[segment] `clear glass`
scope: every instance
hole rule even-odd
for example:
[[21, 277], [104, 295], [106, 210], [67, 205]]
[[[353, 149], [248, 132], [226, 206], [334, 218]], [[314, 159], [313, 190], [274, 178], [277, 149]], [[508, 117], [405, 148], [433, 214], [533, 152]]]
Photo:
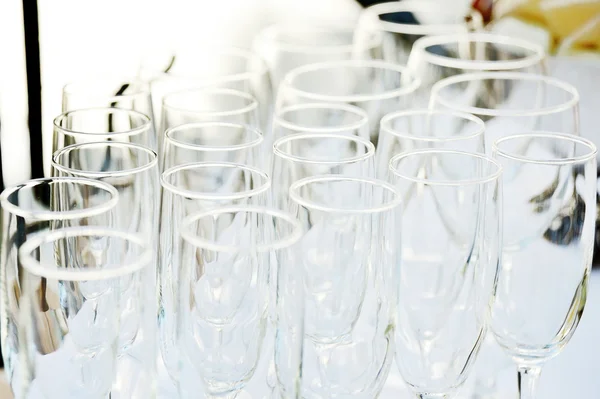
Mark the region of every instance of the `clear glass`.
[[259, 118], [261, 131], [269, 132], [272, 116], [272, 87], [268, 69], [262, 58], [247, 50], [233, 47], [221, 46], [206, 46], [195, 44], [188, 48], [182, 47], [174, 48], [167, 53], [153, 52], [143, 60], [140, 70], [140, 75], [143, 79], [150, 80], [152, 97], [154, 104], [154, 112], [158, 119], [157, 126], [162, 126], [159, 116], [162, 103], [165, 95], [172, 92], [190, 89], [208, 87], [215, 87], [233, 89], [251, 94], [259, 103]]
[[273, 136], [275, 140], [288, 135], [300, 133], [331, 133], [352, 135], [364, 137], [369, 140], [369, 130], [368, 117], [365, 111], [360, 108], [351, 105], [330, 103], [308, 103], [285, 107], [277, 111], [273, 118]]
[[579, 135], [579, 95], [574, 87], [560, 80], [541, 75], [517, 72], [499, 72], [488, 72], [468, 73], [447, 78], [435, 83], [431, 90], [430, 109], [442, 109], [470, 113], [482, 119], [486, 124], [485, 140], [487, 153], [491, 152], [492, 144], [499, 138], [516, 133], [534, 130], [553, 130]]
[[490, 325], [496, 339], [518, 365], [520, 399], [535, 399], [535, 387], [544, 363], [560, 353], [575, 332], [585, 306], [594, 244], [596, 213], [597, 177], [596, 148], [592, 142], [572, 135], [547, 132], [531, 132], [502, 138], [494, 144], [493, 155], [504, 169], [504, 202], [502, 258], [491, 308]]
[[377, 176], [384, 179], [388, 176], [389, 162], [394, 155], [422, 149], [447, 149], [478, 153], [484, 152], [484, 140], [485, 124], [481, 119], [469, 114], [451, 111], [419, 109], [400, 111], [388, 114], [382, 120], [380, 126], [380, 143], [376, 154]]
[[382, 181], [355, 177], [329, 175], [308, 178], [297, 181], [290, 188], [291, 210], [304, 225], [306, 232], [299, 245], [303, 250], [299, 253], [306, 277], [305, 332], [302, 377], [302, 398], [377, 398], [386, 381], [393, 362], [395, 321], [394, 313], [396, 284], [400, 267], [400, 241], [401, 197], [395, 188]]
[[277, 87], [287, 72], [297, 67], [311, 63], [354, 59], [367, 59], [380, 58], [381, 48], [380, 34], [373, 33], [359, 42], [354, 42], [354, 26], [322, 26], [307, 24], [285, 24], [281, 23], [269, 26], [263, 29], [255, 38], [252, 46], [255, 52], [263, 58], [268, 66], [274, 86]]
[[419, 92], [418, 105], [427, 106], [432, 85], [444, 78], [469, 72], [488, 71], [511, 71], [542, 74], [546, 74], [545, 52], [542, 46], [525, 40], [496, 34], [478, 32], [480, 33], [464, 33], [429, 36], [418, 39], [414, 44], [407, 64], [421, 81]]
[[80, 81], [72, 82], [63, 87], [62, 96], [62, 111], [65, 112], [80, 109], [84, 109], [98, 107], [110, 107], [137, 111], [149, 117], [150, 121], [154, 121], [154, 116], [149, 84], [143, 81], [135, 79], [119, 77], [103, 77]]
[[410, 107], [415, 93], [420, 84], [419, 80], [411, 73], [407, 67], [376, 60], [348, 60], [317, 63], [299, 67], [289, 72], [281, 83], [276, 100], [276, 112], [290, 105], [317, 102], [342, 103], [354, 105], [363, 109], [368, 115], [370, 127], [370, 137], [372, 142], [377, 145], [379, 122], [384, 115], [390, 112]]
[[453, 3], [422, 0], [402, 0], [376, 4], [363, 10], [358, 21], [356, 31], [356, 38], [361, 40], [375, 33], [381, 35], [383, 53], [382, 58], [386, 61], [401, 64], [406, 64], [415, 41], [421, 37], [432, 35], [445, 35], [455, 33], [463, 33], [483, 29], [483, 20], [480, 13], [468, 7], [463, 7]]
[[289, 187], [296, 181], [304, 178], [322, 175], [343, 175], [361, 177], [369, 177], [373, 174], [375, 149], [374, 145], [366, 139], [360, 137], [327, 133], [304, 133], [284, 137], [276, 141], [273, 147], [274, 154], [271, 175], [273, 180], [271, 200], [276, 208], [289, 211]]
[[80, 178], [47, 178], [28, 181], [5, 189], [0, 196], [2, 230], [0, 248], [1, 275], [0, 280], [0, 339], [4, 364], [4, 375], [10, 384], [13, 395], [17, 398], [23, 397], [25, 377], [22, 373], [19, 351], [19, 341], [22, 328], [19, 319], [20, 306], [22, 299], [23, 272], [17, 251], [32, 233], [53, 230], [61, 227], [98, 225], [109, 226], [113, 224], [113, 210], [118, 202], [118, 191], [109, 184]]
[[204, 162], [229, 162], [250, 165], [262, 165], [265, 161], [265, 147], [264, 138], [260, 131], [247, 125], [221, 122], [208, 122], [186, 124], [167, 130], [165, 134], [165, 142], [161, 166], [162, 170], [187, 163]]
[[178, 266], [182, 261], [180, 227], [182, 220], [191, 214], [209, 209], [231, 205], [253, 205], [262, 206], [267, 204], [267, 196], [272, 183], [269, 176], [257, 169], [245, 165], [229, 163], [202, 162], [186, 164], [173, 167], [164, 172], [161, 177], [162, 191], [160, 222], [159, 266], [158, 270], [159, 294], [159, 341], [163, 362], [171, 378], [177, 382], [179, 362], [185, 360], [177, 353], [176, 338], [177, 293], [181, 285]]
[[157, 150], [157, 139], [153, 124], [148, 116], [136, 111], [117, 108], [89, 108], [75, 110], [66, 112], [55, 118], [52, 149], [53, 153], [64, 147], [74, 144], [90, 142], [107, 141], [139, 144]]
[[488, 306], [492, 293], [499, 259], [501, 232], [501, 168], [499, 164], [482, 154], [440, 149], [424, 149], [401, 154], [391, 158], [389, 179], [400, 192], [404, 205], [401, 229], [411, 234], [404, 234], [402, 242], [402, 266], [399, 279], [396, 312], [396, 363], [403, 378], [417, 398], [434, 398], [443, 399], [452, 397], [465, 381], [472, 369], [485, 336]]
[[73, 399], [117, 397], [138, 398], [155, 398], [155, 376], [147, 376], [137, 392], [119, 390], [118, 380], [134, 378], [117, 366], [125, 337], [130, 333], [131, 312], [142, 312], [146, 304], [142, 276], [152, 269], [153, 257], [150, 244], [138, 236], [103, 227], [67, 227], [33, 235], [20, 247], [19, 256], [23, 270], [21, 319], [24, 327], [20, 334], [24, 376], [28, 382], [25, 395], [29, 398], [56, 397]]
[[[241, 206], [214, 209], [188, 216], [182, 223], [181, 235], [183, 239], [182, 260], [179, 265], [182, 283], [179, 292], [181, 310], [178, 320], [178, 345], [180, 353], [185, 354], [192, 367], [190, 378], [180, 380], [180, 395], [185, 398], [198, 396], [231, 398], [238, 397], [260, 398], [265, 397], [300, 398], [301, 369], [303, 345], [304, 285], [303, 273], [298, 257], [299, 249], [296, 244], [302, 235], [302, 223], [284, 213], [262, 207]], [[268, 317], [270, 284], [276, 292], [276, 324], [270, 323]], [[271, 268], [277, 268], [277, 281], [270, 281]]]

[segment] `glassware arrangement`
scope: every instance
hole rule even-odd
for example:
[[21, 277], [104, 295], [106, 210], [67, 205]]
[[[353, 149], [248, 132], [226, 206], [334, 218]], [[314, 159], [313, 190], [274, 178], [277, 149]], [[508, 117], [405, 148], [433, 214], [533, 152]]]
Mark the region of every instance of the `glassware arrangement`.
[[[253, 51], [219, 46], [183, 48], [146, 58], [136, 79], [95, 79], [63, 87], [63, 113], [54, 120], [52, 176], [9, 187], [0, 196], [0, 335], [7, 376], [16, 399], [140, 398], [211, 398], [360, 399], [387, 398], [386, 385], [395, 378], [393, 396], [405, 395], [423, 399], [495, 397], [494, 384], [500, 367], [485, 348], [499, 347], [517, 364], [520, 399], [533, 399], [543, 363], [560, 353], [575, 332], [586, 302], [595, 234], [597, 178], [596, 147], [579, 136], [579, 94], [573, 86], [548, 75], [544, 50], [527, 40], [482, 31], [482, 16], [474, 10], [433, 6], [432, 2], [407, 0], [370, 6], [362, 12], [355, 27], [300, 25], [269, 26], [254, 39]], [[492, 382], [482, 391], [467, 392], [468, 379]]]

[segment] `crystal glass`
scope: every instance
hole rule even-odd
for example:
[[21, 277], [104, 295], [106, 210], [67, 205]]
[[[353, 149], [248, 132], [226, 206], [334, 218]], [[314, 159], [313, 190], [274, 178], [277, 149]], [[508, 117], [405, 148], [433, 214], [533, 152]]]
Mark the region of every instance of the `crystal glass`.
[[596, 148], [592, 142], [572, 135], [547, 132], [534, 132], [504, 137], [494, 144], [493, 155], [504, 168], [503, 198], [504, 204], [502, 257], [491, 307], [491, 328], [497, 341], [517, 364], [520, 399], [535, 399], [535, 389], [544, 363], [559, 354], [575, 332], [585, 306], [592, 261], [595, 234], [597, 177]]
[[132, 379], [131, 375], [118, 376], [123, 372], [117, 365], [123, 337], [128, 328], [128, 302], [136, 304], [136, 311], [141, 311], [146, 303], [143, 294], [142, 275], [151, 268], [153, 257], [150, 244], [138, 236], [103, 227], [84, 227], [63, 228], [31, 235], [20, 248], [19, 257], [23, 268], [21, 318], [24, 328], [20, 335], [24, 377], [28, 382], [26, 398], [104, 398], [108, 397], [155, 398], [155, 378], [145, 378], [143, 390], [134, 394], [130, 392], [116, 392], [114, 385], [119, 378]]
[[271, 175], [273, 180], [272, 191], [272, 199], [274, 207], [284, 210], [289, 210], [289, 187], [296, 181], [304, 178], [322, 175], [342, 175], [362, 177], [368, 177], [373, 174], [375, 149], [374, 145], [366, 139], [356, 136], [327, 133], [301, 133], [284, 137], [276, 141], [273, 147], [274, 154]]
[[259, 103], [259, 118], [261, 131], [269, 132], [272, 115], [272, 88], [268, 68], [260, 57], [248, 50], [233, 47], [221, 46], [204, 46], [195, 44], [192, 48], [175, 48], [167, 53], [153, 52], [143, 60], [140, 70], [140, 77], [150, 80], [152, 97], [154, 104], [154, 112], [158, 120], [157, 126], [161, 126], [160, 109], [165, 95], [172, 92], [196, 88], [211, 87], [227, 88], [241, 91], [251, 94]]
[[242, 164], [209, 162], [200, 162], [175, 166], [165, 171], [161, 176], [162, 194], [160, 222], [159, 265], [159, 319], [160, 346], [163, 362], [173, 381], [178, 379], [179, 364], [182, 360], [176, 349], [176, 314], [177, 293], [180, 287], [179, 270], [177, 266], [182, 261], [180, 228], [182, 220], [187, 216], [204, 210], [231, 205], [266, 205], [271, 182], [269, 176], [259, 170]]
[[407, 64], [421, 81], [420, 94], [418, 99], [419, 105], [427, 106], [432, 85], [444, 78], [468, 72], [489, 71], [512, 71], [542, 74], [546, 74], [545, 52], [541, 45], [524, 40], [497, 34], [479, 32], [477, 33], [463, 33], [429, 36], [418, 39], [414, 44]]
[[541, 75], [517, 72], [478, 72], [453, 76], [442, 80], [433, 85], [431, 92], [430, 109], [442, 109], [470, 113], [482, 119], [486, 125], [485, 139], [487, 152], [491, 152], [492, 144], [499, 138], [516, 133], [534, 130], [555, 130], [571, 134], [579, 134], [579, 95], [574, 87], [560, 80]]
[[393, 111], [410, 107], [415, 92], [419, 86], [420, 82], [406, 67], [377, 60], [348, 60], [317, 63], [299, 67], [289, 72], [281, 83], [276, 100], [276, 113], [287, 106], [315, 102], [343, 103], [357, 106], [363, 109], [368, 115], [370, 127], [370, 139], [377, 146], [379, 121], [386, 114]]
[[19, 319], [19, 311], [22, 300], [22, 290], [23, 274], [18, 255], [19, 248], [31, 234], [66, 227], [99, 225], [104, 226], [112, 226], [114, 216], [112, 212], [117, 204], [119, 194], [115, 188], [106, 183], [80, 178], [48, 178], [32, 180], [7, 188], [0, 194], [2, 239], [0, 243], [0, 318], [0, 339], [4, 364], [4, 375], [7, 379], [16, 398], [24, 396], [23, 376], [19, 353], [19, 341], [22, 328]]
[[444, 149], [422, 149], [397, 155], [391, 158], [389, 179], [401, 193], [404, 205], [401, 229], [411, 233], [402, 235], [402, 266], [400, 270], [396, 311], [396, 363], [403, 378], [418, 399], [431, 398], [443, 399], [452, 397], [465, 381], [471, 371], [486, 333], [486, 321], [499, 259], [501, 223], [501, 166], [485, 155]]
[[469, 114], [451, 111], [420, 109], [414, 109], [406, 111], [400, 111], [388, 114], [382, 119], [380, 127], [380, 143], [376, 154], [377, 176], [383, 179], [387, 177], [389, 162], [394, 155], [410, 152], [415, 150], [435, 148], [457, 150], [477, 153], [484, 152], [484, 140], [485, 124], [481, 119]]
[[431, 35], [446, 35], [454, 33], [464, 33], [481, 29], [483, 25], [482, 15], [469, 7], [462, 7], [454, 3], [423, 0], [404, 0], [387, 2], [373, 5], [364, 9], [361, 14], [356, 29], [356, 37], [358, 41], [376, 33], [381, 34], [383, 59], [393, 63], [406, 64], [414, 42], [421, 37]]
[[[190, 215], [182, 222], [181, 235], [183, 239], [182, 255], [180, 265], [180, 281], [179, 298], [181, 309], [178, 319], [177, 340], [180, 353], [185, 354], [192, 367], [192, 377], [179, 382], [181, 397], [247, 397], [252, 398], [273, 397], [300, 398], [301, 369], [303, 344], [304, 288], [303, 272], [299, 264], [297, 243], [302, 235], [302, 226], [299, 221], [284, 213], [263, 207], [245, 206], [227, 206]], [[270, 323], [268, 317], [270, 285], [274, 285], [277, 293], [276, 312], [277, 324]], [[270, 268], [277, 268], [277, 281], [270, 281]]]
[[184, 163], [207, 162], [229, 162], [250, 165], [261, 165], [265, 162], [264, 148], [265, 150], [264, 138], [260, 131], [247, 125], [222, 122], [207, 122], [203, 123], [193, 123], [177, 126], [166, 131], [162, 163], [162, 171]]
[[275, 140], [291, 134], [302, 133], [328, 133], [343, 134], [359, 136], [369, 139], [369, 134], [368, 116], [361, 108], [346, 104], [326, 103], [308, 103], [288, 106], [281, 109], [276, 112], [273, 118], [273, 137]]
[[148, 116], [134, 110], [106, 107], [108, 108], [91, 108], [68, 111], [55, 118], [54, 125], [52, 152], [73, 144], [91, 142], [108, 141], [139, 144], [157, 150], [157, 140], [155, 131], [151, 120]]
[[62, 111], [65, 112], [74, 110], [91, 108], [96, 107], [111, 107], [137, 111], [149, 117], [152, 122], [154, 119], [149, 83], [137, 79], [110, 77], [103, 77], [80, 81], [72, 82], [63, 87], [62, 96]]
[[356, 177], [328, 175], [306, 178], [293, 183], [290, 189], [291, 210], [302, 222], [307, 230], [299, 245], [302, 250], [299, 254], [306, 278], [305, 319], [305, 334], [302, 375], [302, 398], [376, 398], [387, 380], [395, 350], [394, 338], [395, 330], [394, 314], [396, 283], [400, 267], [400, 239], [401, 197], [395, 188], [382, 181]]
[[374, 33], [367, 35], [360, 41], [354, 41], [354, 26], [322, 26], [307, 24], [285, 24], [281, 23], [265, 27], [254, 39], [252, 49], [264, 59], [269, 68], [273, 83], [276, 88], [287, 72], [297, 67], [311, 63], [355, 59], [372, 59], [381, 58], [381, 35]]

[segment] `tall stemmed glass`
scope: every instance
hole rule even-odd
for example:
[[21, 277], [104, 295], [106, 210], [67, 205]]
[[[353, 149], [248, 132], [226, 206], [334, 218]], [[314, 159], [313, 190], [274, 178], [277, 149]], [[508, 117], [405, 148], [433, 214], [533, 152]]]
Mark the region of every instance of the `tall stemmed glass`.
[[19, 322], [19, 316], [22, 300], [22, 287], [23, 277], [21, 263], [18, 257], [18, 250], [25, 240], [33, 233], [71, 226], [89, 226], [94, 225], [109, 226], [113, 225], [113, 212], [118, 200], [118, 191], [109, 184], [86, 179], [65, 177], [31, 180], [5, 189], [0, 196], [1, 213], [0, 218], [2, 225], [0, 255], [0, 296], [0, 327], [5, 376], [10, 384], [13, 394], [18, 398], [22, 396], [26, 378], [22, 374], [19, 349], [19, 335], [23, 326]]
[[553, 130], [579, 135], [579, 95], [574, 87], [557, 79], [541, 75], [518, 72], [479, 72], [458, 75], [443, 79], [432, 86], [431, 92], [430, 109], [442, 109], [470, 113], [482, 119], [486, 124], [485, 142], [488, 153], [491, 151], [492, 145], [497, 139], [514, 133], [535, 130]]
[[152, 121], [148, 116], [133, 110], [108, 107], [104, 108], [91, 108], [68, 111], [55, 118], [52, 148], [52, 153], [66, 146], [79, 143], [107, 141], [139, 144], [155, 150], [157, 149], [157, 138]]
[[[109, 183], [116, 187], [119, 193], [119, 202], [116, 208], [115, 227], [126, 232], [139, 235], [155, 249], [158, 244], [158, 217], [159, 185], [156, 153], [148, 148], [130, 143], [103, 142], [70, 145], [56, 152], [53, 157], [52, 168], [54, 174], [60, 176], [75, 176], [98, 180]], [[142, 273], [140, 284], [132, 285], [121, 297], [123, 312], [122, 316], [125, 327], [121, 329], [117, 379], [113, 391], [125, 397], [144, 397], [144, 390], [156, 376], [156, 268], [155, 264]], [[153, 251], [153, 261], [156, 262], [156, 251]]]
[[342, 103], [354, 105], [363, 109], [368, 115], [370, 126], [370, 139], [377, 146], [379, 122], [384, 115], [395, 110], [409, 108], [415, 92], [419, 86], [420, 82], [407, 67], [381, 61], [371, 60], [349, 60], [318, 63], [302, 66], [291, 71], [286, 75], [279, 88], [276, 103], [276, 112], [290, 105], [317, 102]]
[[262, 153], [265, 147], [264, 138], [260, 131], [247, 125], [222, 122], [207, 122], [205, 123], [193, 123], [177, 126], [166, 131], [164, 148], [162, 156], [161, 169], [165, 170], [181, 164], [200, 162], [229, 162], [250, 165], [264, 165], [269, 158]]
[[389, 162], [394, 155], [421, 149], [436, 148], [458, 150], [477, 153], [484, 152], [484, 140], [485, 124], [481, 119], [469, 114], [458, 112], [439, 110], [414, 109], [410, 110], [394, 112], [387, 115], [382, 119], [380, 127], [380, 143], [376, 155], [376, 174], [382, 179], [386, 178], [389, 168]]
[[494, 144], [493, 155], [504, 168], [504, 202], [502, 259], [491, 306], [491, 328], [497, 341], [517, 364], [520, 399], [535, 399], [537, 381], [545, 362], [560, 353], [575, 332], [585, 306], [594, 245], [597, 181], [596, 148], [592, 142], [572, 135], [544, 132], [532, 132], [504, 137]]
[[278, 110], [273, 117], [273, 138], [276, 140], [287, 135], [301, 133], [324, 133], [345, 134], [359, 136], [369, 139], [369, 126], [368, 115], [360, 108], [346, 104], [324, 103], [308, 103], [288, 106]]
[[270, 127], [272, 115], [272, 87], [268, 69], [262, 58], [247, 50], [234, 47], [220, 46], [199, 46], [195, 44], [192, 48], [176, 48], [166, 54], [154, 52], [143, 60], [140, 71], [140, 76], [144, 79], [150, 80], [152, 97], [154, 104], [154, 113], [158, 120], [157, 126], [161, 126], [160, 108], [165, 95], [172, 92], [196, 88], [213, 87], [233, 89], [251, 94], [259, 103], [260, 129], [265, 132], [270, 131]]
[[468, 377], [486, 333], [486, 319], [499, 259], [501, 224], [501, 166], [486, 155], [440, 149], [426, 149], [401, 154], [391, 158], [389, 179], [401, 193], [405, 212], [401, 221], [402, 231], [411, 232], [402, 236], [402, 266], [399, 278], [396, 312], [396, 363], [403, 378], [418, 398], [451, 398]]
[[[181, 233], [183, 239], [182, 256], [179, 266], [182, 285], [179, 290], [180, 312], [178, 319], [178, 350], [187, 357], [195, 373], [195, 378], [187, 380], [187, 384], [179, 384], [182, 398], [200, 395], [208, 397], [273, 397], [300, 398], [301, 371], [304, 329], [304, 282], [297, 244], [302, 235], [302, 223], [285, 213], [263, 207], [245, 206], [230, 206], [192, 214], [183, 221]], [[269, 284], [274, 284], [277, 293], [275, 329], [268, 321]], [[271, 267], [277, 267], [277, 282], [268, 282]], [[273, 364], [275, 373], [272, 380], [260, 377], [266, 374]]]
[[363, 10], [359, 19], [356, 30], [356, 40], [363, 40], [376, 32], [381, 35], [383, 55], [385, 61], [402, 64], [406, 64], [414, 42], [421, 37], [431, 35], [445, 35], [455, 33], [463, 33], [481, 29], [483, 25], [482, 17], [478, 12], [469, 8], [452, 5], [448, 3], [423, 0], [405, 0], [387, 2], [373, 5]]
[[468, 72], [489, 71], [511, 71], [542, 74], [546, 74], [545, 52], [542, 46], [528, 41], [497, 34], [477, 32], [423, 37], [417, 40], [414, 44], [407, 64], [421, 81], [420, 94], [418, 99], [419, 105], [427, 106], [429, 99], [431, 86], [443, 78]]
[[117, 367], [122, 337], [128, 326], [125, 296], [131, 293], [128, 300], [149, 305], [140, 288], [141, 275], [152, 268], [153, 257], [150, 243], [135, 235], [104, 227], [85, 227], [65, 228], [34, 234], [19, 249], [19, 257], [23, 268], [21, 321], [24, 327], [20, 332], [20, 347], [24, 364], [23, 370], [29, 383], [25, 394], [18, 398], [43, 397], [79, 398], [86, 397], [102, 398], [115, 396], [133, 398], [155, 398], [155, 378], [145, 379], [143, 389], [137, 392], [114, 392], [114, 381], [123, 378], [132, 379], [131, 375], [119, 376], [124, 370]]
[[110, 77], [103, 77], [73, 82], [69, 83], [63, 87], [62, 96], [62, 111], [65, 112], [80, 109], [84, 109], [98, 107], [112, 107], [137, 111], [149, 117], [154, 123], [154, 116], [150, 91], [150, 87], [148, 83], [137, 79]]
[[375, 149], [374, 145], [369, 141], [361, 137], [327, 133], [301, 133], [281, 138], [274, 143], [273, 150], [274, 155], [271, 173], [273, 181], [271, 202], [277, 209], [289, 210], [289, 187], [296, 181], [304, 178], [322, 175], [341, 175], [361, 177], [368, 177], [373, 174]]
[[172, 379], [178, 380], [179, 363], [183, 360], [177, 351], [176, 338], [177, 293], [180, 287], [179, 270], [177, 265], [182, 261], [180, 228], [182, 220], [191, 214], [209, 209], [231, 205], [266, 205], [271, 181], [268, 175], [257, 169], [240, 164], [217, 162], [200, 162], [174, 166], [161, 174], [161, 184], [163, 189], [161, 205], [158, 278], [159, 288], [159, 343], [164, 364]]
[[306, 302], [302, 397], [308, 398], [377, 398], [388, 377], [395, 351], [394, 330], [395, 285], [400, 267], [400, 214], [401, 202], [400, 193], [393, 187], [382, 181], [365, 178], [327, 175], [307, 178], [295, 182], [290, 188], [291, 211], [301, 220], [307, 230], [300, 244], [301, 263], [306, 277]]
[[287, 72], [300, 66], [317, 62], [333, 61], [353, 59], [374, 59], [381, 58], [381, 35], [374, 33], [367, 35], [359, 41], [354, 42], [354, 27], [334, 26], [322, 26], [306, 24], [275, 24], [265, 28], [255, 37], [252, 47], [265, 61], [269, 68], [273, 83], [276, 88]]

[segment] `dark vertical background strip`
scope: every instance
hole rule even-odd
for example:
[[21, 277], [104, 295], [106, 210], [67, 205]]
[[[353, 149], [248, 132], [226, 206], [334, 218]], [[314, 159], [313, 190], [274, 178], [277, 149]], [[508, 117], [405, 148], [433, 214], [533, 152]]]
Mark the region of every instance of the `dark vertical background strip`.
[[39, 24], [37, 0], [23, 0], [24, 37], [25, 43], [26, 70], [27, 82], [28, 108], [28, 123], [30, 140], [31, 174], [31, 178], [40, 178], [44, 176], [43, 163], [42, 119], [41, 80], [39, 34]]

